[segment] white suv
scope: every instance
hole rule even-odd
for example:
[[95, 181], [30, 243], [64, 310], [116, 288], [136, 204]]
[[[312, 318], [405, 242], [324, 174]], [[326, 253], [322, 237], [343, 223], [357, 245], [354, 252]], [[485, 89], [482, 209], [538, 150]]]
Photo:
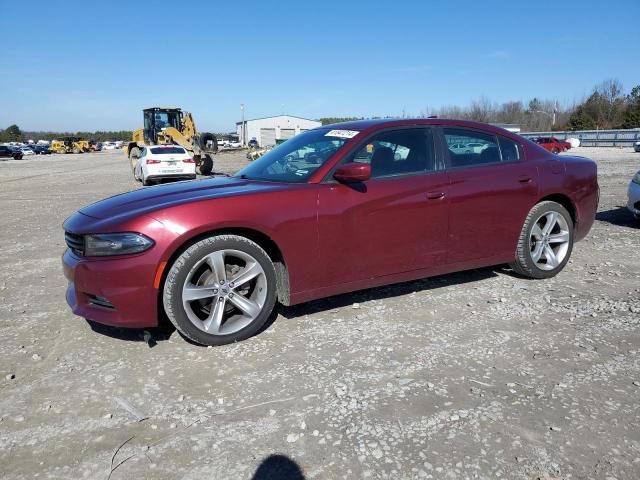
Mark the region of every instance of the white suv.
[[152, 146], [144, 148], [140, 157], [137, 162], [134, 172], [135, 179], [141, 181], [146, 186], [158, 182], [166, 180], [192, 180], [196, 178], [195, 161], [187, 152], [183, 147], [172, 145], [165, 145], [163, 146]]

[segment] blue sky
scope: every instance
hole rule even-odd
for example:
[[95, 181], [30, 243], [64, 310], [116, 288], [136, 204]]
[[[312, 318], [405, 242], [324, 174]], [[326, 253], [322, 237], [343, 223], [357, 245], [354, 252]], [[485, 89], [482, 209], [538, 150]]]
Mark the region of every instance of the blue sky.
[[465, 105], [483, 95], [497, 102], [542, 97], [569, 103], [588, 94], [595, 84], [607, 78], [620, 78], [627, 91], [640, 81], [640, 1], [587, 1], [547, 2], [481, 1], [281, 1], [203, 2], [52, 1], [0, 0], [2, 31], [0, 53], [0, 129], [16, 122], [24, 130], [68, 130], [133, 129], [141, 124], [142, 107], [174, 105], [194, 113], [200, 130], [231, 131], [240, 116], [240, 104], [245, 103], [247, 119], [285, 112], [302, 117], [412, 115], [444, 105]]

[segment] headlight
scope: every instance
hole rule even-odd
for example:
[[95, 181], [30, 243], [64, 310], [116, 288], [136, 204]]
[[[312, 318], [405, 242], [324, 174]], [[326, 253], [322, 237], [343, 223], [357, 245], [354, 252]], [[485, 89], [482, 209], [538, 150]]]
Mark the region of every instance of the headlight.
[[85, 236], [85, 256], [101, 256], [124, 255], [139, 253], [143, 252], [152, 247], [155, 243], [150, 239], [142, 234], [130, 233], [113, 233], [111, 234], [93, 234]]
[[635, 175], [632, 180], [632, 182], [640, 185], [640, 171], [638, 171]]

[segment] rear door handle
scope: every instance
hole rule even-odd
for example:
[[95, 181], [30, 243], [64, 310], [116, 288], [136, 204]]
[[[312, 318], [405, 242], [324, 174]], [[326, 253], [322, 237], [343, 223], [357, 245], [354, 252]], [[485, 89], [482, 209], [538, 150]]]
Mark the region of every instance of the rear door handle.
[[532, 179], [531, 177], [523, 176], [518, 179], [518, 181], [521, 183], [529, 183], [533, 180]]
[[445, 197], [445, 193], [443, 192], [428, 192], [427, 195], [427, 199], [432, 200], [441, 199]]

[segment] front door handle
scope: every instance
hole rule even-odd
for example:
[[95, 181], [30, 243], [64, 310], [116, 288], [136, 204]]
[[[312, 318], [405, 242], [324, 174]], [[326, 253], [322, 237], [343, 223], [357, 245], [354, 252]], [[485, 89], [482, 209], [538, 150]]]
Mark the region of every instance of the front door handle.
[[428, 192], [427, 195], [427, 199], [432, 200], [441, 199], [445, 197], [445, 193], [443, 192]]
[[521, 183], [530, 183], [532, 180], [532, 178], [527, 176], [523, 176], [518, 179], [518, 181]]

